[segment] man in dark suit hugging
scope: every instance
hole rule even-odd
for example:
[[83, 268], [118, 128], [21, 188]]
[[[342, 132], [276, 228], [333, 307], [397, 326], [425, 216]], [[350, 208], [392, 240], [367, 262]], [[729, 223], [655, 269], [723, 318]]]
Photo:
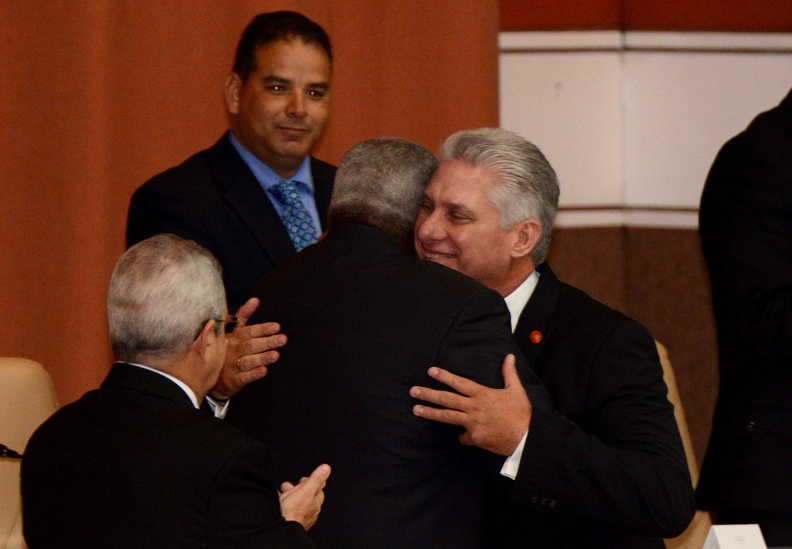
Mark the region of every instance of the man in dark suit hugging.
[[[418, 145], [396, 138], [377, 138], [352, 147], [340, 164], [329, 212], [329, 230], [323, 241], [300, 252], [267, 276], [253, 294], [266, 303], [266, 317], [280, 323], [290, 339], [266, 380], [254, 381], [232, 399], [227, 419], [258, 437], [277, 442], [287, 476], [298, 473], [319, 456], [333, 464], [334, 476], [327, 493], [333, 504], [323, 514], [312, 533], [321, 548], [370, 549], [398, 547], [472, 549], [490, 546], [485, 524], [484, 481], [497, 475], [498, 464], [478, 449], [462, 447], [457, 441], [458, 429], [421, 420], [410, 413], [409, 386], [432, 381], [424, 374], [429, 365], [439, 363], [458, 373], [488, 384], [498, 384], [500, 364], [505, 354], [517, 351], [508, 331], [506, 306], [495, 292], [458, 273], [416, 258], [412, 246], [412, 229], [423, 188], [436, 167], [435, 156]], [[531, 387], [535, 405], [543, 406], [542, 387]]]
[[545, 261], [560, 191], [554, 171], [539, 149], [516, 134], [498, 128], [462, 131], [449, 137], [441, 150], [441, 164], [426, 190], [416, 224], [415, 239], [418, 256], [468, 275], [501, 294], [510, 310], [513, 337], [553, 398], [558, 411], [550, 413], [531, 406], [532, 390], [523, 390], [513, 367], [504, 365], [506, 389], [492, 389], [437, 368], [430, 371], [431, 376], [455, 388], [460, 394], [415, 387], [411, 395], [448, 408], [444, 410], [417, 405], [414, 410], [419, 416], [465, 427], [462, 440], [507, 458], [503, 463], [498, 535], [491, 541], [498, 547], [643, 549], [663, 546], [662, 538], [681, 533], [692, 516], [692, 489], [678, 431], [652, 338], [641, 325], [558, 280]]
[[118, 261], [109, 284], [108, 309], [110, 334], [116, 361], [101, 387], [58, 411], [38, 429], [29, 442], [22, 465], [22, 488], [25, 538], [30, 548], [49, 547], [183, 548], [230, 547], [313, 547], [305, 531], [315, 522], [324, 497], [323, 488], [330, 471], [324, 464], [295, 486], [284, 482], [279, 495], [268, 449], [236, 429], [199, 409], [207, 391], [215, 384], [226, 355], [226, 302], [220, 267], [212, 255], [196, 243], [164, 233], [133, 246]]

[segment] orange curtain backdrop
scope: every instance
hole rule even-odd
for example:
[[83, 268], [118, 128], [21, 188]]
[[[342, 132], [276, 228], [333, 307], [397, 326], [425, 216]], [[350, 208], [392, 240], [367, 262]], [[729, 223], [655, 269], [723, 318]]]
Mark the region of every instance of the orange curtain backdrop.
[[497, 0], [452, 0], [431, 3], [417, 0], [202, 1], [106, 0], [95, 2], [5, 0], [0, 7], [0, 38], [3, 54], [0, 93], [0, 244], [2, 251], [0, 262], [0, 354], [25, 356], [43, 362], [52, 374], [62, 403], [70, 402], [101, 381], [111, 360], [106, 328], [105, 293], [111, 267], [123, 249], [128, 197], [145, 179], [215, 141], [226, 127], [221, 91], [239, 33], [253, 14], [278, 9], [297, 9], [325, 26], [335, 45], [331, 122], [316, 154], [334, 163], [351, 144], [380, 134], [404, 137], [435, 149], [444, 137], [457, 129], [497, 124], [497, 51], [498, 7]]

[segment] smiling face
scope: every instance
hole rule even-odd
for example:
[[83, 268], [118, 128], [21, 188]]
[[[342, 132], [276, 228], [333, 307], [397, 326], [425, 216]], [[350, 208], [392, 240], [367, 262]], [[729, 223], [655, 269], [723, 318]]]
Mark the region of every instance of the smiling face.
[[233, 132], [243, 145], [285, 179], [293, 176], [322, 133], [329, 113], [329, 98], [331, 65], [326, 53], [319, 46], [305, 43], [299, 38], [274, 42], [257, 48], [255, 54], [257, 64], [245, 82], [234, 72], [226, 79], [225, 98]]
[[500, 213], [490, 199], [492, 191], [498, 184], [497, 174], [484, 166], [474, 166], [460, 160], [452, 159], [443, 162], [426, 189], [415, 226], [415, 247], [420, 258], [438, 263], [463, 273], [506, 296], [534, 269], [528, 253], [535, 243], [537, 222], [530, 220], [518, 223], [510, 229], [503, 229], [500, 224]]

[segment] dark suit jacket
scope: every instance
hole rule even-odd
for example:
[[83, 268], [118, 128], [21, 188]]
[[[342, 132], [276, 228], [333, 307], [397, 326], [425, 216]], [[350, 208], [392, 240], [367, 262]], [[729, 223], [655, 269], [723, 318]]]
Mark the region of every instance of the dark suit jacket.
[[[664, 547], [660, 538], [675, 536], [687, 526], [693, 514], [693, 493], [684, 453], [653, 340], [641, 325], [558, 280], [548, 265], [539, 266], [540, 277], [537, 287], [521, 315], [514, 336], [556, 404], [557, 413], [534, 411], [517, 478], [510, 489], [513, 505], [502, 514], [505, 547], [558, 548], [637, 548]], [[530, 336], [535, 330], [542, 335], [540, 343], [533, 343]]]
[[[265, 303], [265, 317], [279, 322], [290, 339], [268, 377], [245, 388], [232, 400], [228, 420], [259, 437], [277, 442], [284, 476], [295, 478], [305, 469], [326, 461], [334, 468], [323, 513], [311, 533], [321, 547], [370, 549], [400, 547], [463, 549], [485, 547], [483, 479], [497, 475], [503, 459], [475, 448], [460, 445], [458, 428], [418, 418], [410, 412], [414, 402], [407, 392], [412, 385], [435, 385], [425, 371], [434, 364], [491, 386], [502, 385], [500, 366], [505, 353], [518, 351], [510, 335], [506, 305], [497, 293], [452, 270], [404, 254], [386, 234], [370, 226], [344, 223], [332, 226], [325, 240], [302, 251], [265, 278], [254, 293]], [[548, 405], [537, 386], [537, 405]]]
[[229, 425], [194, 409], [188, 397], [176, 384], [159, 375], [134, 366], [116, 364], [99, 390], [88, 392], [80, 400], [59, 410], [35, 432], [27, 447], [22, 465], [22, 485], [24, 533], [30, 549], [59, 547], [148, 548], [314, 547], [300, 525], [281, 518], [277, 493], [278, 479], [272, 479], [270, 454], [265, 447]]
[[719, 348], [720, 390], [713, 428], [698, 487], [698, 503], [702, 508], [719, 510], [746, 509], [782, 512], [788, 515], [792, 512], [792, 290], [792, 90], [777, 107], [757, 116], [745, 131], [728, 141], [720, 151], [709, 173], [702, 196], [700, 214], [700, 232], [702, 248], [710, 274]]
[[[233, 311], [247, 299], [254, 285], [261, 277], [294, 252], [294, 248], [286, 230], [267, 195], [225, 134], [214, 146], [191, 157], [181, 164], [153, 177], [134, 193], [130, 202], [127, 230], [127, 246], [131, 245], [159, 233], [173, 233], [200, 243], [214, 254], [222, 266], [229, 307]], [[324, 229], [336, 168], [312, 157], [311, 164], [317, 210]]]

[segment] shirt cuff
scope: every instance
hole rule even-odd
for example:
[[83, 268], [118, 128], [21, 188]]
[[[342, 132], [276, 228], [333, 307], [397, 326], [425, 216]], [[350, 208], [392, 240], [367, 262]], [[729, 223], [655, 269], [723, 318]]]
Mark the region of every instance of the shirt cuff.
[[226, 418], [227, 411], [230, 403], [230, 399], [226, 400], [222, 402], [217, 401], [207, 394], [205, 397], [205, 399], [209, 405], [213, 412], [215, 418], [222, 419]]
[[515, 450], [505, 461], [500, 471], [500, 474], [514, 480], [518, 473], [520, 463], [528, 432], [526, 431]]

